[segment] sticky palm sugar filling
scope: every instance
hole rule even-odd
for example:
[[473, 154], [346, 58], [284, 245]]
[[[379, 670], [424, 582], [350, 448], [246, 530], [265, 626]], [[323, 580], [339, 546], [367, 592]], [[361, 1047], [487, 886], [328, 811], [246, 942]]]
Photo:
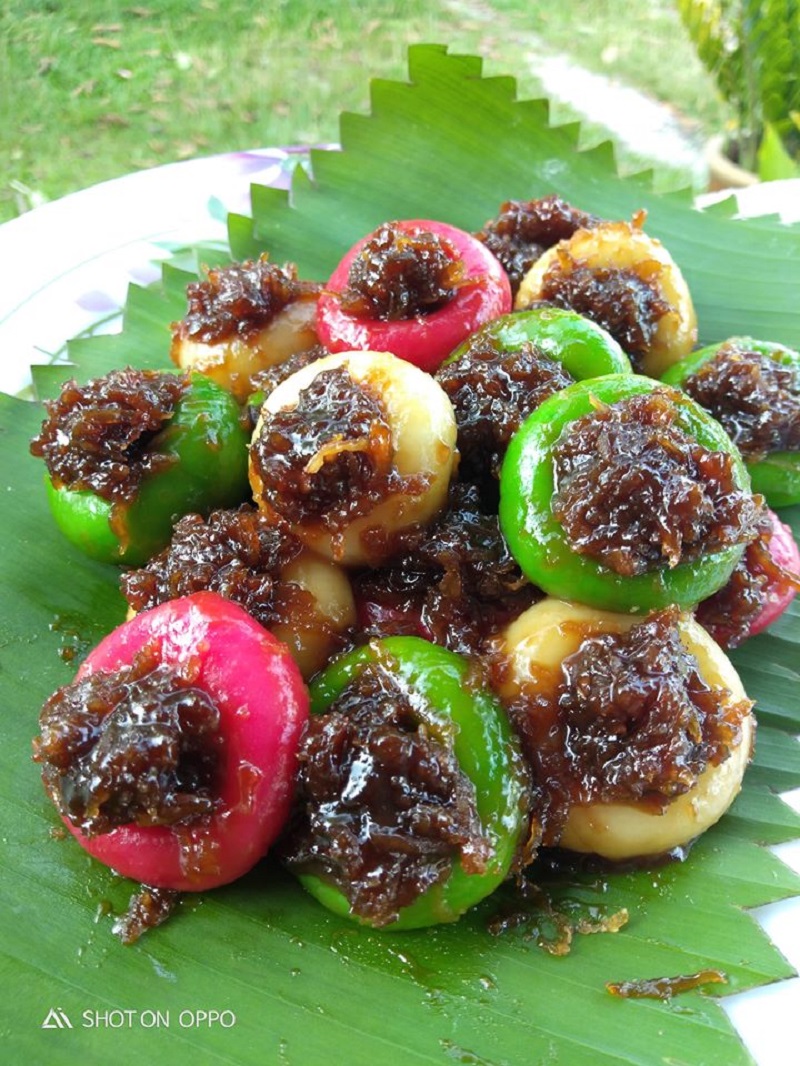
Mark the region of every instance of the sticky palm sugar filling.
[[380, 927], [394, 921], [399, 911], [448, 876], [457, 857], [467, 872], [482, 873], [491, 854], [491, 844], [483, 836], [477, 812], [474, 786], [458, 766], [451, 740], [444, 732], [437, 735], [423, 724], [414, 703], [420, 699], [380, 660], [367, 664], [326, 712], [310, 718], [300, 745], [295, 826], [287, 838], [285, 859], [294, 871], [322, 875], [347, 895], [353, 913]]
[[666, 394], [657, 391], [601, 407], [568, 425], [554, 447], [555, 492], [551, 509], [565, 532], [572, 549], [627, 577], [666, 566], [670, 568], [734, 545], [747, 543], [756, 538], [761, 517], [761, 500], [737, 485], [733, 457], [725, 451], [712, 451], [687, 436], [676, 423], [675, 408]]

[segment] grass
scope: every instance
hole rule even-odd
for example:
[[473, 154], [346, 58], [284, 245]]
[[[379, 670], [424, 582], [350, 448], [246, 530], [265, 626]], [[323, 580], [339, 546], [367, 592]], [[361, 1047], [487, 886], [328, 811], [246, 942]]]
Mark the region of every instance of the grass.
[[[337, 140], [340, 110], [367, 110], [369, 77], [405, 77], [407, 45], [431, 40], [485, 56], [487, 73], [517, 73], [521, 96], [538, 95], [537, 58], [556, 50], [591, 70], [614, 77], [672, 105], [698, 132], [720, 125], [720, 107], [668, 0], [633, 5], [622, 0], [570, 0], [562, 5], [520, 0], [257, 0], [129, 0], [0, 0], [0, 222], [43, 201], [132, 170], [213, 153], [263, 145]], [[604, 136], [601, 126], [586, 130], [587, 141]], [[555, 117], [565, 120], [567, 111], [555, 107]]]

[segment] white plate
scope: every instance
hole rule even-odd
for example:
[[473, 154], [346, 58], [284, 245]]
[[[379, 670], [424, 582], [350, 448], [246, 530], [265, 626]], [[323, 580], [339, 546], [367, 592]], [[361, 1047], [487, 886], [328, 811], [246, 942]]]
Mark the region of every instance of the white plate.
[[169, 257], [173, 246], [226, 238], [224, 218], [228, 212], [250, 213], [249, 189], [251, 182], [285, 188], [302, 149], [261, 149], [172, 164], [127, 175], [56, 200], [0, 226], [0, 252], [4, 265], [15, 264], [14, 270], [6, 270], [0, 294], [0, 389], [14, 393], [29, 382], [28, 366], [49, 361], [62, 349], [66, 340], [101, 322], [101, 329], [119, 329], [118, 318], [130, 283], [147, 284], [159, 276], [158, 261]]
[[[753, 185], [735, 192], [739, 210], [738, 214], [742, 217], [754, 217], [772, 214], [778, 214], [785, 223], [800, 221], [800, 179], [786, 179]], [[706, 206], [731, 195], [731, 189], [699, 196], [696, 201], [698, 206]]]
[[[29, 383], [29, 365], [52, 360], [69, 338], [101, 322], [104, 329], [117, 329], [129, 282], [149, 283], [159, 275], [158, 261], [169, 257], [171, 247], [225, 238], [224, 214], [231, 211], [250, 214], [250, 183], [286, 187], [300, 150], [271, 148], [224, 155], [163, 166], [104, 183], [49, 203], [0, 227], [0, 263], [17, 265], [0, 288], [0, 389], [14, 393]], [[724, 1000], [724, 1006], [759, 1066], [796, 1066], [800, 1058], [794, 1034], [800, 1014], [800, 976]], [[737, 193], [740, 215], [780, 214], [785, 221], [800, 220], [800, 179], [750, 187]], [[796, 970], [800, 970], [800, 898], [760, 909], [756, 914], [768, 934]], [[800, 873], [800, 840], [774, 849], [787, 864]], [[800, 789], [784, 798], [800, 812]], [[699, 199], [701, 206], [725, 193]]]

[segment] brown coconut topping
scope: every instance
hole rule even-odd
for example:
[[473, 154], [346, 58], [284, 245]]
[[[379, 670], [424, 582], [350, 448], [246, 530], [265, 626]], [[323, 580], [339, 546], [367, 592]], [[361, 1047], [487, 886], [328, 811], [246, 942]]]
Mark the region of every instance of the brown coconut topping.
[[423, 723], [418, 709], [420, 696], [407, 688], [388, 663], [377, 661], [367, 664], [324, 714], [310, 717], [301, 742], [299, 757], [297, 821], [285, 847], [287, 863], [295, 870], [322, 875], [345, 893], [355, 914], [378, 926], [391, 923], [400, 911], [430, 887], [446, 878], [456, 857], [467, 873], [483, 873], [493, 850], [483, 834], [477, 812], [474, 786], [459, 768], [452, 746], [453, 737]]
[[563, 366], [543, 353], [532, 343], [527, 341], [516, 351], [506, 351], [490, 340], [481, 338], [473, 340], [459, 357], [439, 368], [435, 376], [453, 404], [458, 431], [459, 474], [467, 480], [485, 481], [487, 475], [497, 480], [508, 443], [526, 417], [547, 398], [574, 381]]
[[126, 945], [134, 944], [145, 932], [162, 924], [170, 918], [179, 904], [180, 896], [176, 891], [154, 886], [142, 885], [131, 897], [125, 913], [117, 917], [112, 928], [113, 933]]
[[574, 551], [587, 555], [619, 574], [629, 576], [666, 566], [671, 568], [704, 555], [753, 540], [758, 534], [762, 500], [737, 485], [733, 458], [728, 452], [708, 450], [681, 431], [669, 390], [663, 389], [607, 405], [598, 405], [593, 412], [568, 424], [554, 447], [555, 492], [552, 504], [553, 513], [563, 528]]
[[728, 690], [711, 687], [701, 676], [697, 660], [683, 644], [677, 624], [680, 612], [673, 607], [654, 613], [624, 633], [592, 633], [590, 626], [576, 651], [565, 659], [555, 674], [531, 680], [510, 703], [510, 713], [532, 767], [536, 790], [535, 805], [542, 823], [545, 844], [556, 844], [571, 805], [601, 802], [643, 802], [662, 810], [676, 797], [690, 790], [706, 767], [722, 764], [740, 742], [742, 723], [752, 706], [749, 700], [733, 700]]
[[34, 743], [34, 760], [41, 763], [44, 786], [60, 813], [88, 836], [106, 833], [120, 825], [186, 825], [212, 813], [217, 805], [216, 785], [223, 748], [219, 711], [209, 695], [176, 669], [160, 663], [157, 647], [144, 647], [130, 664], [113, 673], [99, 671], [61, 688], [45, 702], [40, 717], [40, 735]]
[[565, 726], [567, 761], [580, 776], [582, 793], [589, 799], [671, 799], [689, 790], [707, 765], [720, 765], [740, 742], [741, 722], [751, 705], [746, 701], [730, 701], [728, 690], [712, 689], [701, 677], [697, 661], [680, 641], [677, 608], [669, 608], [650, 616], [625, 634], [602, 633], [587, 640], [562, 663], [562, 680], [557, 699], [559, 714]]
[[410, 234], [394, 223], [386, 223], [380, 227], [366, 243], [354, 260], [350, 268], [347, 287], [340, 295], [340, 307], [354, 317], [384, 320], [403, 320], [435, 311], [450, 301], [463, 281], [463, 262], [450, 242], [436, 234], [425, 231]]
[[672, 309], [659, 293], [655, 283], [662, 267], [654, 261], [652, 279], [634, 271], [617, 268], [591, 268], [573, 260], [566, 250], [559, 250], [558, 260], [544, 273], [539, 299], [561, 308], [571, 309], [592, 320], [606, 330], [621, 346], [629, 356], [635, 369], [639, 369], [643, 358], [651, 347], [661, 319]]
[[67, 382], [56, 399], [45, 403], [47, 415], [40, 432], [31, 442], [31, 453], [44, 459], [54, 485], [75, 490], [87, 490], [115, 503], [125, 503], [134, 498], [143, 477], [169, 466], [175, 459], [158, 451], [156, 437], [172, 417], [189, 384], [189, 376], [128, 368], [114, 371], [81, 387], [73, 379]]
[[409, 480], [396, 473], [392, 432], [382, 398], [367, 382], [355, 382], [345, 366], [320, 371], [301, 392], [295, 406], [276, 412], [264, 412], [261, 427], [251, 446], [251, 465], [263, 488], [263, 496], [288, 523], [321, 522], [328, 529], [339, 530], [357, 516], [369, 512], [377, 502], [400, 490]]
[[314, 606], [311, 594], [280, 581], [281, 570], [302, 550], [299, 542], [282, 526], [269, 519], [248, 504], [236, 509], [215, 511], [207, 519], [197, 513], [184, 516], [177, 523], [169, 546], [149, 561], [145, 567], [127, 572], [121, 578], [122, 592], [130, 606], [139, 612], [173, 599], [205, 590], [213, 591], [242, 606], [264, 626], [285, 622], [292, 616], [290, 598], [298, 596], [309, 611]]
[[190, 283], [187, 288], [188, 310], [183, 320], [172, 325], [173, 334], [205, 344], [214, 344], [233, 337], [245, 337], [264, 328], [289, 304], [299, 299], [316, 299], [322, 287], [316, 283], [298, 280], [295, 266], [287, 263], [282, 267], [269, 262], [266, 254], [257, 259], [209, 269], [206, 281]]
[[513, 295], [518, 291], [523, 277], [542, 254], [561, 241], [568, 239], [578, 230], [594, 228], [601, 220], [574, 207], [559, 197], [552, 195], [540, 199], [527, 201], [511, 200], [501, 204], [498, 215], [489, 221], [475, 235], [498, 259], [508, 275]]
[[752, 462], [760, 460], [774, 451], [800, 451], [800, 375], [796, 369], [733, 340], [721, 346], [717, 354], [684, 382], [684, 390], [721, 423], [746, 459]]
[[379, 637], [402, 633], [425, 636], [459, 654], [478, 656], [496, 633], [543, 595], [527, 581], [509, 550], [501, 532], [497, 514], [484, 512], [477, 487], [457, 482], [451, 485], [447, 508], [429, 526], [399, 531], [394, 538], [391, 559], [381, 567], [356, 573], [353, 586], [362, 609], [361, 627], [366, 637]]
[[781, 594], [790, 589], [800, 592], [800, 574], [790, 572], [775, 560], [770, 549], [770, 542], [774, 532], [770, 513], [765, 509], [757, 538], [747, 545], [745, 551], [727, 583], [717, 592], [700, 603], [695, 610], [695, 618], [724, 649], [737, 648], [750, 634], [752, 625], [759, 616], [772, 596]]

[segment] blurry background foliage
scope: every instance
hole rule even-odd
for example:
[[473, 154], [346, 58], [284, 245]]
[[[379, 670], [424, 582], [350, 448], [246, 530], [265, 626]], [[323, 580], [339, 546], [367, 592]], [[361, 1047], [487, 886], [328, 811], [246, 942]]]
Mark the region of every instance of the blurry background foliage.
[[729, 156], [746, 169], [757, 173], [764, 180], [800, 177], [800, 0], [677, 0], [680, 14], [700, 57], [730, 111], [726, 146]]
[[[0, 222], [46, 200], [136, 169], [234, 149], [337, 140], [340, 110], [367, 111], [369, 77], [405, 78], [407, 45], [421, 40], [446, 44], [454, 51], [483, 55], [486, 73], [516, 74], [522, 98], [541, 94], [545, 59], [552, 71], [555, 59], [565, 87], [588, 71], [609, 80], [603, 84], [626, 85], [670, 106], [666, 113], [698, 151], [707, 132], [719, 128], [727, 115], [678, 15], [675, 0], [564, 0], [328, 0], [129, 0], [2, 0], [0, 7]], [[666, 184], [702, 184], [702, 179], [682, 162], [657, 164]], [[632, 137], [619, 148], [623, 168], [639, 169], [648, 162]], [[596, 117], [584, 126], [584, 143], [595, 143], [609, 135]], [[575, 114], [547, 84], [557, 122]]]

